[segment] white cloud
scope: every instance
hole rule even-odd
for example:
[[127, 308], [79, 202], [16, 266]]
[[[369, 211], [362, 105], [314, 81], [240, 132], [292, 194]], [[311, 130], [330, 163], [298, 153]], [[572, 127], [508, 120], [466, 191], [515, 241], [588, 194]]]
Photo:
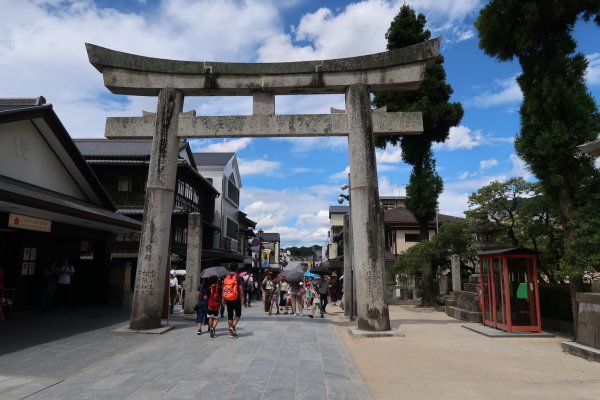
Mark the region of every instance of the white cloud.
[[480, 163], [480, 168], [481, 170], [485, 170], [498, 165], [498, 160], [491, 158], [493, 159], [481, 160]]
[[189, 142], [194, 152], [238, 152], [244, 149], [249, 146], [252, 142], [253, 138], [242, 138], [238, 139], [230, 139], [220, 140], [215, 143], [211, 143], [207, 145], [203, 145], [208, 141], [197, 141], [193, 140]]
[[433, 143], [433, 150], [444, 150], [451, 151], [465, 149], [469, 150], [482, 144], [483, 138], [479, 130], [473, 131], [465, 126], [461, 125], [457, 127], [451, 127], [450, 130], [448, 139], [442, 143]]
[[[354, 56], [385, 51], [386, 47], [385, 34], [394, 18], [405, 1], [381, 1], [361, 1], [349, 4], [345, 8], [333, 10], [329, 8], [323, 7], [314, 12], [305, 14], [297, 26], [293, 27], [292, 34], [280, 34], [265, 40], [258, 51], [260, 61], [265, 62], [336, 58]], [[450, 41], [468, 40], [474, 36], [472, 29], [461, 22], [468, 16], [473, 15], [480, 7], [480, 0], [416, 0], [407, 2], [417, 11], [427, 15], [428, 25], [434, 36], [439, 35]], [[306, 41], [311, 41], [307, 46]]]
[[586, 56], [588, 63], [588, 67], [586, 71], [586, 77], [585, 75], [586, 82], [590, 85], [596, 85], [600, 84], [600, 53], [593, 53]]
[[376, 158], [379, 163], [391, 163], [396, 164], [402, 162], [402, 151], [400, 146], [387, 145], [385, 149], [376, 149]]
[[346, 181], [348, 180], [348, 175], [350, 172], [350, 166], [347, 166], [343, 171], [330, 175], [330, 180], [337, 181], [343, 180]]
[[476, 107], [484, 108], [517, 103], [521, 102], [523, 97], [521, 90], [516, 80], [516, 76], [502, 80], [497, 80], [496, 85], [499, 90], [495, 92], [486, 91], [474, 97], [471, 102]]
[[255, 175], [276, 176], [281, 173], [281, 163], [277, 161], [271, 161], [262, 159], [254, 160], [249, 160], [238, 158], [240, 175], [244, 176], [251, 175]]
[[380, 196], [406, 196], [406, 190], [405, 186], [393, 182], [389, 177], [385, 176], [381, 176], [378, 183], [379, 187], [379, 192]]
[[533, 176], [524, 160], [520, 158], [515, 154], [511, 154], [510, 159], [512, 166], [511, 172], [512, 176], [518, 177], [522, 177], [527, 180]]
[[276, 190], [251, 187], [245, 188], [241, 195], [241, 209], [253, 220], [258, 222], [257, 228], [261, 228], [265, 231], [280, 232], [282, 248], [293, 245], [297, 246], [319, 244], [325, 244], [329, 223], [328, 214], [329, 206], [334, 204], [340, 191], [339, 186], [318, 185], [288, 190]]
[[[106, 116], [139, 115], [142, 109], [156, 109], [155, 99], [112, 95], [103, 85], [101, 76], [88, 61], [84, 43], [88, 42], [122, 51], [162, 58], [250, 61], [254, 59], [256, 48], [266, 39], [280, 32], [280, 18], [276, 6], [266, 1], [190, 0], [161, 1], [157, 14], [150, 16], [132, 11], [122, 12], [112, 8], [99, 8], [94, 1], [20, 1], [0, 0], [3, 22], [0, 26], [0, 81], [2, 85], [2, 95], [17, 97], [44, 95], [54, 108], [68, 130], [74, 137], [98, 137], [103, 135]], [[238, 99], [229, 99], [229, 107], [234, 106]]]

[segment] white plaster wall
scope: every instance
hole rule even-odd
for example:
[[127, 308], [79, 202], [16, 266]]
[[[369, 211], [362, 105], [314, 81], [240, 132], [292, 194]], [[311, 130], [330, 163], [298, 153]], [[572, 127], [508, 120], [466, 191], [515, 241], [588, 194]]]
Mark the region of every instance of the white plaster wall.
[[[405, 234], [419, 234], [419, 230], [404, 230], [396, 229], [396, 248], [398, 254], [406, 250], [414, 245], [419, 242], [405, 242]], [[435, 230], [429, 230], [429, 237], [432, 238], [435, 234]]]
[[24, 182], [74, 197], [83, 200], [88, 200], [81, 189], [60, 160], [30, 121], [18, 121], [0, 125], [0, 174]]

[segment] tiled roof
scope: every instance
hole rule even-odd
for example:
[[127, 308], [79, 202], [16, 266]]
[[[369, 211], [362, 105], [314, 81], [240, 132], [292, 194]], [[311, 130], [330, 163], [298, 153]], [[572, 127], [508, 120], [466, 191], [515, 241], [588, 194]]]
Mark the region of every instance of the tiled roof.
[[231, 159], [236, 153], [219, 153], [203, 152], [197, 153], [193, 153], [195, 162], [198, 167], [203, 166], [225, 166]]
[[[418, 224], [417, 220], [411, 212], [407, 208], [403, 207], [395, 207], [397, 208], [389, 209], [384, 211], [384, 222], [387, 224]], [[462, 220], [462, 218], [452, 216], [443, 214], [438, 214], [438, 223], [444, 223], [453, 221]], [[429, 221], [431, 223], [435, 223], [435, 218]]]
[[144, 139], [73, 139], [81, 153], [86, 158], [122, 157], [133, 157], [137, 158], [150, 157], [152, 145], [152, 141]]

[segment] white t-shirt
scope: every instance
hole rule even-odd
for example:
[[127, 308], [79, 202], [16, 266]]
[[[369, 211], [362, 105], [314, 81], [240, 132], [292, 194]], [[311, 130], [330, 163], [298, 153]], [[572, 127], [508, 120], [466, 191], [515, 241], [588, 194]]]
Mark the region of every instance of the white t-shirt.
[[58, 284], [68, 285], [70, 284], [71, 276], [69, 273], [73, 274], [75, 271], [74, 267], [71, 265], [61, 265], [59, 269], [58, 281]]

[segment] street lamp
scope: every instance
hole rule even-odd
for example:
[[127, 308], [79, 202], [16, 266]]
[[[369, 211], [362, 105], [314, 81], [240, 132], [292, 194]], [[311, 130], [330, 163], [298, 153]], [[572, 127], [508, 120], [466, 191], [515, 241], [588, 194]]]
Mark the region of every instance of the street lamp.
[[[348, 190], [348, 195], [340, 194], [338, 197], [338, 203], [343, 204], [344, 200], [348, 201], [349, 209], [349, 230], [348, 234], [349, 236], [348, 241], [349, 247], [347, 252], [348, 256], [348, 260], [350, 267], [350, 276], [348, 277], [345, 276], [344, 279], [349, 279], [349, 314], [349, 320], [352, 321], [354, 320], [354, 283], [352, 259], [353, 243], [352, 217], [351, 198], [351, 188], [350, 184], [344, 184], [340, 186], [340, 190]], [[350, 174], [348, 174], [348, 180], [350, 183]]]

